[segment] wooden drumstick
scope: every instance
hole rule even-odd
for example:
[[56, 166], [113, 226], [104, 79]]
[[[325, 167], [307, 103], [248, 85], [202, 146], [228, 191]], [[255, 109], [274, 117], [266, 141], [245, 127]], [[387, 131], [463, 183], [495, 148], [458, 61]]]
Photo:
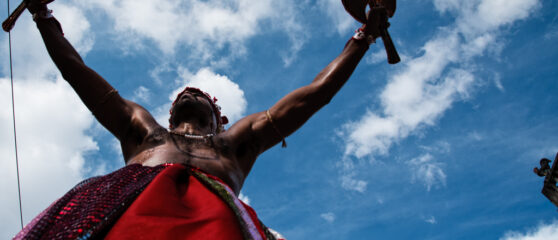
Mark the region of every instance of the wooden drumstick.
[[16, 21], [19, 17], [24, 11], [27, 7], [27, 1], [22, 1], [18, 6], [2, 24], [2, 28], [5, 32], [9, 32], [13, 27], [14, 26]]
[[[23, 0], [18, 6], [2, 24], [2, 28], [5, 32], [9, 32], [14, 27], [15, 23], [20, 16], [24, 11], [27, 8], [28, 0]], [[47, 4], [55, 0], [41, 0], [40, 2], [43, 4]]]
[[400, 62], [400, 58], [394, 44], [388, 31], [389, 24], [387, 15], [388, 13], [385, 7], [381, 6], [371, 6], [375, 14], [379, 14], [378, 18], [381, 22], [379, 23], [380, 33], [386, 51], [388, 63], [393, 64]]

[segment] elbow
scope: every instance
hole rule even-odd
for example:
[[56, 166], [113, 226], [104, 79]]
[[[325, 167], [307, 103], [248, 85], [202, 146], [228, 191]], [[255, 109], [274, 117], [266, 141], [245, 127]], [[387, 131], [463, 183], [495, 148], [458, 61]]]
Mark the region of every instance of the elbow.
[[321, 104], [324, 106], [329, 104], [333, 98], [333, 95], [329, 96], [328, 96], [323, 99]]
[[337, 92], [336, 88], [330, 83], [329, 84], [327, 80], [323, 82], [316, 82], [312, 83], [313, 87], [312, 95], [311, 99], [314, 99], [318, 105], [322, 105], [323, 106], [329, 104]]
[[331, 91], [331, 89], [324, 84], [320, 83], [313, 83], [311, 86], [311, 90], [306, 93], [305, 98], [302, 102], [304, 102], [308, 103], [312, 106], [314, 106], [318, 109], [315, 109], [316, 111], [326, 105], [329, 104], [335, 94], [335, 91]]
[[321, 107], [320, 108], [320, 109], [325, 106], [329, 104], [331, 101], [333, 97], [334, 96], [322, 96], [318, 98], [316, 98], [316, 105]]

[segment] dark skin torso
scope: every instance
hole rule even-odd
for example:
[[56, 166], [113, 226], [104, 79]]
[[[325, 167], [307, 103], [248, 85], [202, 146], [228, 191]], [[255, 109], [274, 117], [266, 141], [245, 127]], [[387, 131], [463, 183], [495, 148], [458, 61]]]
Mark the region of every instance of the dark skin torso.
[[[111, 85], [95, 72], [87, 67], [79, 55], [61, 33], [53, 19], [38, 19], [37, 24], [49, 53], [54, 62], [64, 77], [77, 93], [86, 106], [90, 109], [101, 124], [119, 139], [126, 164], [141, 164], [145, 166], [155, 166], [166, 163], [179, 163], [196, 167], [223, 180], [238, 194], [258, 155], [275, 145], [282, 139], [277, 130], [284, 136], [288, 136], [299, 128], [316, 112], [330, 101], [348, 79], [369, 47], [364, 41], [350, 40], [338, 57], [319, 73], [311, 83], [293, 91], [269, 108], [275, 127], [271, 124], [264, 111], [244, 117], [231, 126], [224, 132], [217, 134], [205, 141], [193, 140], [171, 133], [156, 122], [152, 115], [143, 107], [116, 94], [108, 95], [113, 89]], [[170, 131], [200, 135], [215, 133], [215, 127], [210, 119], [214, 117], [212, 111], [207, 109], [208, 103], [199, 99], [198, 111], [187, 112], [193, 108], [185, 108], [179, 125]]]
[[137, 147], [138, 153], [128, 160], [127, 165], [134, 164], [141, 164], [145, 166], [155, 166], [166, 163], [177, 163], [197, 167], [212, 175], [217, 176], [226, 183], [237, 193], [239, 193], [245, 177], [237, 162], [237, 157], [227, 144], [220, 136], [214, 136], [206, 141], [186, 138], [179, 135], [169, 133], [167, 130], [161, 127], [155, 127], [152, 131], [145, 136], [145, 140], [143, 144]]

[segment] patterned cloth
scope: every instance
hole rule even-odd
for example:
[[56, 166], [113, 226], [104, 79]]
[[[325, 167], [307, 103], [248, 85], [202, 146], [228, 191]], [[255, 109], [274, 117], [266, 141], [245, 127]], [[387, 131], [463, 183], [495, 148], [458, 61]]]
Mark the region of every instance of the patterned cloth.
[[[79, 184], [45, 210], [29, 223], [14, 239], [96, 239], [116, 237], [122, 239], [123, 233], [127, 234], [134, 233], [138, 236], [148, 233], [154, 234], [155, 230], [180, 230], [182, 234], [178, 235], [167, 232], [168, 238], [193, 239], [188, 236], [211, 236], [217, 236], [198, 231], [200, 235], [192, 235], [196, 230], [203, 229], [213, 232], [230, 234], [225, 239], [268, 239], [272, 240], [276, 239], [268, 228], [259, 221], [253, 209], [239, 200], [231, 189], [218, 178], [205, 173], [198, 169], [178, 164], [167, 164], [154, 167], [145, 167], [134, 163], [110, 174], [85, 180]], [[166, 203], [158, 207], [166, 207], [173, 214], [189, 214], [194, 217], [184, 220], [189, 223], [180, 225], [176, 218], [167, 218], [173, 221], [164, 222], [165, 216], [157, 216], [146, 219], [154, 226], [160, 224], [168, 228], [155, 228], [143, 227], [144, 234], [139, 231], [129, 231], [126, 224], [142, 218], [136, 218], [137, 209], [145, 209], [145, 202], [156, 202], [157, 199], [163, 199]], [[189, 195], [182, 191], [183, 195], [176, 197], [172, 195], [160, 195], [175, 191], [172, 189], [182, 189], [190, 191]], [[212, 216], [206, 214], [207, 211], [195, 212], [196, 208], [203, 208], [210, 204], [209, 208], [216, 211]], [[172, 202], [188, 207], [183, 210], [174, 208]], [[202, 200], [191, 202], [191, 198], [196, 196]], [[164, 214], [164, 209], [154, 209]], [[217, 218], [222, 219], [220, 224]], [[135, 217], [125, 217], [129, 215]]]

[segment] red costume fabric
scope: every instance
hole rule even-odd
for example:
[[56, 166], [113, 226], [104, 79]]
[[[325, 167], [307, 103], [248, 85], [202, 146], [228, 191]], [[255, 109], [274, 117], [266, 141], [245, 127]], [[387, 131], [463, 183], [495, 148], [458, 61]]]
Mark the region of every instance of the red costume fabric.
[[253, 209], [239, 200], [231, 189], [218, 178], [205, 173], [198, 169], [178, 164], [166, 164], [155, 167], [145, 167], [135, 163], [104, 176], [96, 177], [83, 181], [31, 221], [14, 239], [182, 239], [267, 239], [272, 240], [277, 239], [258, 219]]
[[[111, 229], [105, 239], [209, 239], [222, 239], [239, 240], [244, 239], [240, 224], [235, 215], [223, 200], [210, 190], [194, 176], [185, 171], [186, 166], [174, 165], [167, 168], [160, 173], [126, 211]], [[263, 232], [260, 227], [258, 232], [260, 239]]]

